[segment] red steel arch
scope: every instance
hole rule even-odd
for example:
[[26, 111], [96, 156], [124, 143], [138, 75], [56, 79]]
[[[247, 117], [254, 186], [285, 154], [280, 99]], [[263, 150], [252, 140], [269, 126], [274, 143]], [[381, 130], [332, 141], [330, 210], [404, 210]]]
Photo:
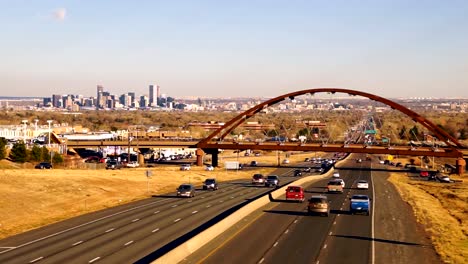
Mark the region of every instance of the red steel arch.
[[276, 97], [259, 104], [247, 110], [225, 123], [226, 124], [215, 131], [196, 145], [202, 148], [218, 135], [221, 135], [216, 139], [220, 141], [233, 130], [248, 119], [265, 108], [278, 103], [286, 99], [293, 99], [297, 96], [308, 94], [314, 95], [316, 93], [345, 93], [350, 95], [366, 97], [372, 100], [380, 102], [403, 113], [411, 118], [416, 122], [427, 128], [430, 131], [440, 140], [444, 141], [451, 149], [464, 148], [458, 141], [446, 132], [430, 121], [413, 111], [397, 103], [382, 97], [368, 93], [354, 90], [339, 88], [315, 88], [313, 89], [309, 89], [293, 92]]

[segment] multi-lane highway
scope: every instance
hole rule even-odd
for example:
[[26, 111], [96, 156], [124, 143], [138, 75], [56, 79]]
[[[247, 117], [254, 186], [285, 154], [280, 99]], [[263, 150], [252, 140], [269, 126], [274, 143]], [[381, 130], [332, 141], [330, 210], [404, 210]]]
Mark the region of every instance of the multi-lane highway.
[[[186, 239], [191, 237], [216, 221], [216, 216], [224, 212], [229, 212], [251, 200], [274, 189], [252, 186], [249, 179], [247, 180], [220, 184], [218, 191], [209, 191], [197, 190], [195, 198], [179, 198], [172, 194], [153, 198], [62, 222], [0, 241], [0, 263], [92, 263], [96, 262], [105, 263], [130, 263], [140, 260], [146, 262], [157, 257]], [[281, 184], [285, 184], [297, 178], [291, 176], [293, 168], [285, 168], [278, 171], [281, 176]]]
[[[410, 208], [401, 200], [393, 187], [386, 182], [387, 173], [381, 172], [376, 173], [369, 170], [372, 162], [355, 163], [353, 159], [342, 165], [338, 171], [347, 184], [343, 194], [327, 194], [325, 187], [328, 179], [318, 181], [306, 187], [307, 197], [317, 194], [325, 194], [331, 201], [331, 213], [329, 217], [311, 216], [307, 214], [306, 203], [292, 203], [281, 200], [275, 201], [252, 216], [246, 217], [244, 226], [238, 226], [227, 232], [221, 238], [210, 243], [184, 260], [184, 263], [440, 263], [429, 241], [416, 223]], [[354, 194], [366, 194], [371, 197], [373, 206], [370, 216], [362, 215], [350, 215], [349, 210], [349, 198]], [[368, 180], [369, 190], [356, 190], [357, 180]]]

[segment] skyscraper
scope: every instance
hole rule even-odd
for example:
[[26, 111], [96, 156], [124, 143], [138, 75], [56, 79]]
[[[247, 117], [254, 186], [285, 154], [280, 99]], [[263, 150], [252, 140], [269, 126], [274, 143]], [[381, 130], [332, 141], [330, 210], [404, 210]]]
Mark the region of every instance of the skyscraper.
[[158, 84], [157, 88], [156, 103], [157, 106], [159, 104], [160, 92], [160, 88]]
[[97, 96], [96, 109], [102, 108], [104, 104], [102, 96], [102, 94], [104, 90], [103, 91], [103, 86], [99, 85], [97, 85]]
[[149, 85], [149, 105], [153, 107], [157, 105], [157, 95], [155, 90], [154, 89], [154, 85]]

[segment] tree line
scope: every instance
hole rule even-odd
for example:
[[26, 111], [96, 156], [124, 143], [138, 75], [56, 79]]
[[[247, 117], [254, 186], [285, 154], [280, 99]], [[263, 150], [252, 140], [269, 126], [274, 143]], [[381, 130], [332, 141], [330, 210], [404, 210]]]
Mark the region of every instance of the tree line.
[[0, 161], [7, 158], [12, 161], [17, 163], [34, 162], [51, 162], [55, 164], [60, 164], [64, 162], [63, 156], [60, 153], [51, 151], [45, 146], [41, 146], [34, 144], [29, 150], [25, 142], [21, 140], [14, 143], [10, 151], [7, 156], [7, 147], [8, 141], [4, 138], [0, 138]]

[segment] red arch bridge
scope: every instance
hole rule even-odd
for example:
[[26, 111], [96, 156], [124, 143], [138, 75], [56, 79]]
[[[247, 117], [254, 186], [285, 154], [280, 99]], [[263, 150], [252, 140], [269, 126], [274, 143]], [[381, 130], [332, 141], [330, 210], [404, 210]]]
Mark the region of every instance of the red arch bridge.
[[[459, 174], [463, 172], [466, 164], [465, 160], [468, 156], [468, 152], [467, 147], [463, 145], [456, 139], [426, 118], [398, 103], [382, 97], [361, 91], [339, 88], [313, 88], [289, 93], [270, 99], [255, 106], [247, 110], [236, 116], [205, 138], [199, 141], [165, 141], [143, 140], [129, 142], [127, 141], [86, 141], [68, 140], [65, 144], [70, 148], [98, 147], [109, 146], [135, 147], [144, 148], [178, 147], [197, 148], [197, 165], [203, 165], [203, 154], [212, 154], [212, 166], [218, 166], [218, 154], [220, 149], [229, 150], [252, 150], [305, 151], [336, 152], [353, 153], [384, 154], [414, 156], [425, 156], [455, 158]], [[294, 100], [296, 97], [304, 95], [314, 95], [320, 93], [331, 94], [340, 93], [347, 94], [351, 96], [361, 96], [388, 106], [395, 110], [399, 111], [427, 129], [438, 140], [444, 143], [442, 147], [419, 146], [417, 147], [405, 145], [399, 146], [380, 146], [360, 144], [344, 143], [333, 144], [323, 143], [293, 142], [238, 142], [230, 140], [225, 140], [226, 136], [249, 119], [269, 107], [279, 103], [285, 100]]]

